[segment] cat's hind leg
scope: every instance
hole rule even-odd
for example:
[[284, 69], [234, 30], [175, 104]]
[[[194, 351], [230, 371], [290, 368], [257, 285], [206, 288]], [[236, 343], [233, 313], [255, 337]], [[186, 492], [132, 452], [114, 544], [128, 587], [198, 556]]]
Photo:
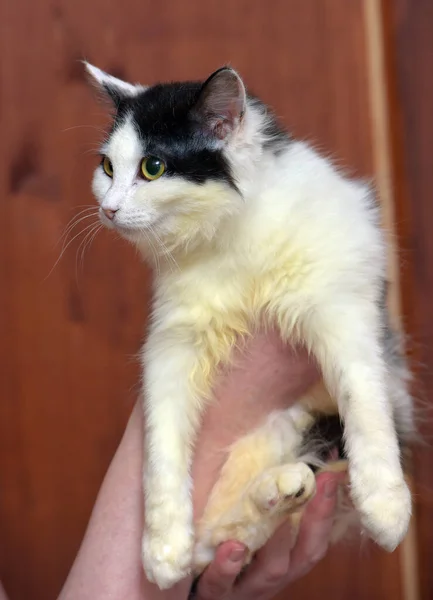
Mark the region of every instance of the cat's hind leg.
[[297, 462], [297, 457], [302, 447], [304, 429], [311, 425], [313, 417], [301, 407], [298, 406], [272, 414], [261, 428], [239, 440], [231, 449], [218, 481], [214, 487], [202, 518], [198, 524], [194, 560], [196, 572], [200, 572], [213, 558], [216, 548], [221, 542], [231, 539], [235, 539], [245, 544], [250, 551], [249, 557], [267, 541], [287, 513], [297, 509], [313, 495], [315, 490], [315, 480], [313, 472], [305, 463]]

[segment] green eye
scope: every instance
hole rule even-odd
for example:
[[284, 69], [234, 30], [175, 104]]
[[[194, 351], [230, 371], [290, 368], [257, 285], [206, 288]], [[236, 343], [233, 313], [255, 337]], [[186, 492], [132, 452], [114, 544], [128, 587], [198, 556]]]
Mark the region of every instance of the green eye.
[[105, 173], [105, 174], [111, 178], [113, 177], [113, 168], [112, 164], [110, 160], [106, 155], [102, 160], [102, 166]]
[[154, 156], [150, 156], [143, 159], [141, 163], [141, 171], [144, 178], [151, 181], [157, 179], [162, 176], [165, 171], [165, 166], [164, 162], [160, 159]]

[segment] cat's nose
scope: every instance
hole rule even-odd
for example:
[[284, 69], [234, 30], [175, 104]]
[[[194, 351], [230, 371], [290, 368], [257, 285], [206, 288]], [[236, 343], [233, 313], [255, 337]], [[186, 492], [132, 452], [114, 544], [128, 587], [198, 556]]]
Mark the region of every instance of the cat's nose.
[[107, 209], [103, 209], [102, 208], [103, 212], [108, 219], [112, 221], [114, 218], [115, 214], [117, 211], [118, 210]]

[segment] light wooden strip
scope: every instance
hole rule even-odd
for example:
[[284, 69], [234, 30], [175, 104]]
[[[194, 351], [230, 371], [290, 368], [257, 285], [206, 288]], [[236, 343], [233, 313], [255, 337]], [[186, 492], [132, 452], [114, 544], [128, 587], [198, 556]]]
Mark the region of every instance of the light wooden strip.
[[[390, 294], [390, 304], [391, 316], [395, 325], [400, 328], [401, 304], [398, 251], [395, 233], [395, 218], [394, 203], [393, 174], [390, 141], [390, 124], [383, 36], [384, 29], [382, 4], [380, 0], [364, 0], [364, 8], [370, 104], [372, 135], [376, 182], [381, 201], [384, 226], [389, 233], [390, 250], [389, 263], [389, 275], [391, 287]], [[420, 600], [415, 520], [415, 515], [413, 515], [410, 528], [407, 536], [400, 549], [401, 572], [403, 593], [404, 600]]]
[[383, 38], [382, 13], [380, 0], [364, 0], [367, 61], [369, 84], [370, 108], [374, 162], [376, 183], [382, 206], [382, 213], [384, 225], [389, 235], [389, 245], [390, 251], [389, 262], [389, 277], [392, 288], [390, 298], [392, 316], [398, 327], [401, 308], [399, 286], [399, 270], [398, 251], [395, 236], [395, 220], [392, 165], [390, 147], [389, 120]]

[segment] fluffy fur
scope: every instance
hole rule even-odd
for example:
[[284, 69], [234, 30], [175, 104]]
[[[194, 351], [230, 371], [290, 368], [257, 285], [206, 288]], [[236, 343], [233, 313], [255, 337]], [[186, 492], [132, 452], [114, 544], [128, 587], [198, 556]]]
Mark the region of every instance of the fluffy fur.
[[[412, 433], [412, 405], [406, 384], [407, 372], [390, 329], [383, 300], [385, 273], [385, 246], [379, 223], [378, 209], [371, 190], [362, 183], [347, 178], [306, 143], [290, 140], [264, 104], [247, 94], [238, 73], [229, 68], [220, 69], [205, 82], [161, 84], [148, 88], [120, 82], [90, 65], [88, 71], [113, 100], [116, 110], [112, 131], [101, 152], [112, 161], [113, 178], [96, 168], [93, 185], [103, 222], [133, 242], [155, 269], [153, 310], [149, 334], [143, 352], [144, 403], [146, 416], [145, 465], [145, 533], [143, 541], [143, 561], [148, 578], [165, 589], [184, 577], [194, 564], [198, 572], [212, 557], [217, 543], [233, 536], [247, 543], [251, 553], [267, 540], [285, 513], [298, 510], [314, 493], [314, 473], [302, 455], [318, 414], [339, 412], [344, 424], [345, 451], [349, 464], [351, 498], [364, 528], [382, 547], [392, 551], [406, 534], [411, 512], [411, 498], [403, 476], [397, 432], [404, 438]], [[245, 338], [266, 327], [277, 328], [284, 342], [304, 344], [320, 363], [324, 384], [286, 412], [271, 415], [263, 427], [235, 444], [198, 527], [194, 554], [190, 468], [195, 437], [206, 402], [211, 400], [214, 377], [219, 367], [229, 364], [233, 348]], [[167, 166], [163, 177], [149, 182], [139, 176], [142, 158], [155, 155]]]

